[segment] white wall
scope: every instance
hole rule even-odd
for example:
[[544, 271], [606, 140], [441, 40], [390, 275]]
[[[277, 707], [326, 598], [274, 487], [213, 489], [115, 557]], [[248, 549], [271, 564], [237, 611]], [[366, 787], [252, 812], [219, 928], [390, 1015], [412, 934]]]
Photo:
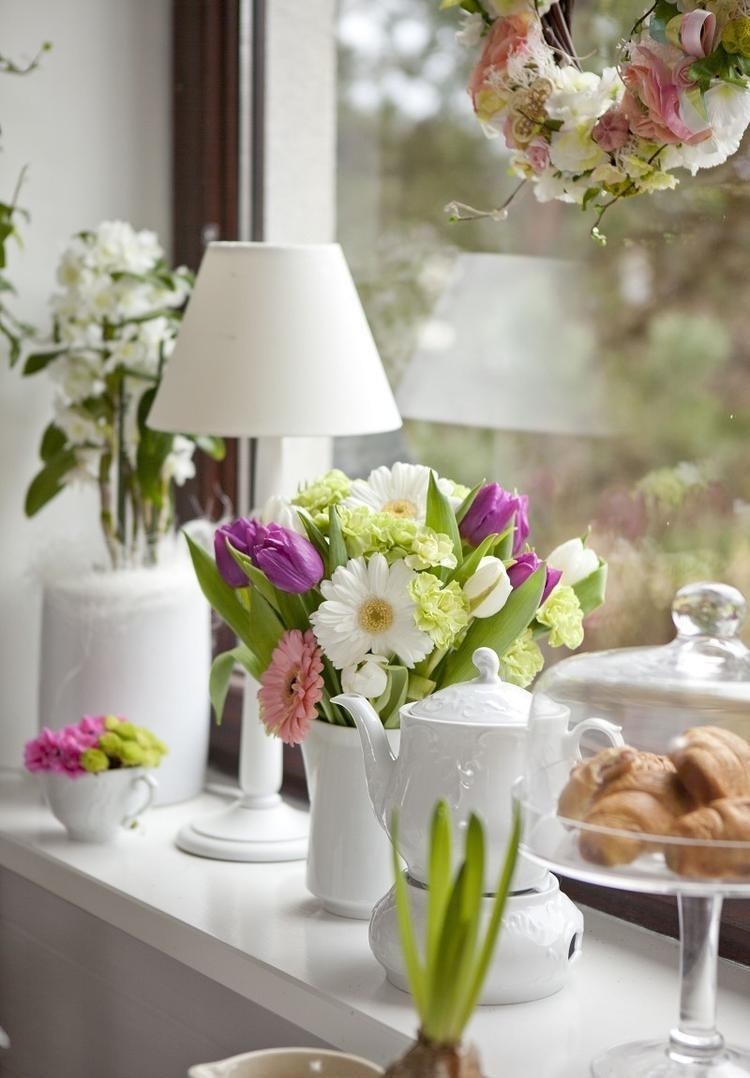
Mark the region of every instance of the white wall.
[[[3, 198], [10, 194], [21, 166], [30, 164], [21, 202], [33, 215], [25, 231], [25, 250], [13, 253], [9, 269], [20, 293], [18, 312], [40, 327], [47, 325], [47, 299], [54, 286], [54, 266], [67, 239], [73, 232], [115, 216], [155, 230], [167, 242], [170, 218], [170, 0], [4, 0], [0, 6], [0, 38], [3, 54], [29, 58], [44, 39], [54, 44], [39, 70], [24, 79], [0, 75], [0, 125], [3, 131], [0, 170]], [[0, 355], [0, 749], [0, 766], [16, 766], [24, 740], [33, 735], [36, 724], [39, 598], [36, 567], [55, 550], [99, 551], [95, 502], [80, 492], [64, 492], [32, 522], [23, 517], [23, 497], [35, 469], [39, 435], [50, 418], [50, 392], [43, 375], [24, 381], [17, 370], [8, 371], [5, 353]]]

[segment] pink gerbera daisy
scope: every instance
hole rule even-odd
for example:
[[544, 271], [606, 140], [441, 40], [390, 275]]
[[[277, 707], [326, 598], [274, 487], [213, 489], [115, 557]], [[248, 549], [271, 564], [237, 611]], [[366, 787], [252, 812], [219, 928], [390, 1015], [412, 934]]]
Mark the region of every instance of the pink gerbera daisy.
[[294, 745], [303, 741], [316, 714], [316, 707], [322, 696], [323, 689], [321, 652], [311, 631], [290, 630], [285, 633], [274, 651], [269, 665], [261, 678], [261, 686], [258, 695], [261, 706], [261, 718], [268, 731], [279, 737], [287, 744]]

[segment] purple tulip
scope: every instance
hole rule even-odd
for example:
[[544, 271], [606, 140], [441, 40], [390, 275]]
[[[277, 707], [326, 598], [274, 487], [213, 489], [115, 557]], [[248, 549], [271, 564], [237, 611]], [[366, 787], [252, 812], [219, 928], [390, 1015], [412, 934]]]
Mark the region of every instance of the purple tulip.
[[266, 526], [259, 526], [250, 555], [254, 563], [279, 590], [292, 593], [302, 593], [317, 585], [324, 575], [323, 561], [315, 548], [309, 540], [290, 529], [272, 523]]
[[[543, 564], [535, 552], [530, 551], [518, 556], [513, 565], [508, 568], [508, 575], [514, 590], [522, 584]], [[540, 606], [545, 601], [553, 589], [558, 583], [562, 575], [561, 571], [547, 566], [545, 584], [540, 602]]]
[[234, 521], [229, 524], [220, 526], [214, 534], [214, 553], [217, 567], [224, 581], [232, 587], [237, 588], [247, 586], [249, 582], [247, 576], [236, 562], [227, 546], [227, 539], [235, 549], [249, 557], [258, 531], [261, 526], [254, 520], [241, 518]]
[[523, 546], [529, 534], [528, 509], [528, 496], [511, 494], [495, 483], [481, 487], [460, 525], [460, 534], [472, 546], [477, 547], [489, 535], [502, 533], [514, 519], [513, 553], [516, 554]]

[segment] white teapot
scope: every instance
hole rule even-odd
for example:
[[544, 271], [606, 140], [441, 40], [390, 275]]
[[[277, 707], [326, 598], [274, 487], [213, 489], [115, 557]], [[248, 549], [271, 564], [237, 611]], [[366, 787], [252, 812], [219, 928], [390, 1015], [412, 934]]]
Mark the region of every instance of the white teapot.
[[[412, 880], [425, 884], [428, 874], [429, 830], [435, 803], [442, 798], [450, 808], [454, 831], [454, 853], [457, 861], [463, 849], [463, 833], [471, 813], [479, 815], [487, 835], [486, 891], [491, 891], [498, 880], [511, 829], [513, 783], [523, 773], [531, 692], [500, 680], [498, 655], [490, 648], [478, 648], [472, 658], [480, 676], [469, 682], [451, 685], [419, 701], [404, 705], [400, 711], [401, 735], [398, 759], [392, 754], [382, 722], [370, 703], [361, 696], [343, 694], [334, 699], [351, 713], [362, 739], [369, 792], [377, 817], [388, 834], [394, 811], [398, 816], [398, 846]], [[593, 717], [568, 730], [569, 710], [561, 706], [550, 712], [544, 728], [549, 759], [575, 762], [583, 733], [594, 729], [614, 744], [622, 744], [619, 726]], [[514, 892], [535, 886], [545, 871], [521, 858], [513, 882]]]

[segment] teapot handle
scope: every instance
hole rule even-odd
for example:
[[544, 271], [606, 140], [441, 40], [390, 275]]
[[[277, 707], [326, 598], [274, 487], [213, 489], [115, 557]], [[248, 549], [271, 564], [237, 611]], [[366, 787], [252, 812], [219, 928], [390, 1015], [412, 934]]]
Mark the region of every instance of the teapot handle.
[[580, 742], [584, 734], [589, 731], [595, 731], [600, 733], [611, 742], [612, 746], [619, 747], [625, 744], [621, 731], [621, 727], [607, 720], [593, 716], [580, 722], [565, 735], [565, 748], [577, 759], [581, 759]]

